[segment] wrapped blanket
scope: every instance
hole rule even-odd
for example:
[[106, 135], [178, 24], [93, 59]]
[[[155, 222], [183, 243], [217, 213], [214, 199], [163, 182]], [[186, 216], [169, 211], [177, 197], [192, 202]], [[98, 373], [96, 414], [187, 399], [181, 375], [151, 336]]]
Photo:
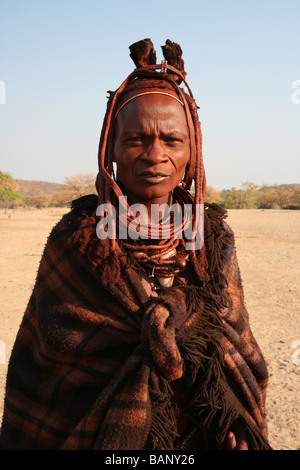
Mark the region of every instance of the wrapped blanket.
[[[265, 362], [250, 329], [235, 252], [233, 235], [223, 220], [224, 212], [215, 205], [205, 209], [205, 242], [209, 266], [210, 280], [197, 285], [191, 265], [187, 270], [188, 284], [161, 290], [157, 297], [148, 296], [142, 285], [139, 269], [119, 244], [112, 254], [107, 243], [96, 238], [94, 211], [97, 199], [91, 198], [79, 204], [59, 222], [50, 235], [42, 257], [34, 289], [17, 336], [9, 364], [4, 414], [1, 433], [1, 447], [5, 449], [72, 449], [127, 450], [184, 448], [189, 449], [218, 448], [233, 422], [240, 419], [248, 433], [250, 449], [269, 449], [264, 406], [267, 377]], [[182, 435], [178, 429], [178, 413], [188, 415], [193, 423], [191, 434]], [[176, 401], [174, 393], [177, 385], [188, 393], [182, 403]]]

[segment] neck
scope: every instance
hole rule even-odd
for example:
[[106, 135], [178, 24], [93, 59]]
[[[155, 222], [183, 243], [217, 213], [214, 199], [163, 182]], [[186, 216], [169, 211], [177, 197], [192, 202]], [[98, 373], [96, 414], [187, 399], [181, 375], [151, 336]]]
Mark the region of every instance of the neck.
[[140, 204], [144, 206], [147, 210], [149, 217], [151, 214], [151, 210], [152, 206], [157, 205], [159, 206], [166, 205], [166, 212], [171, 205], [172, 205], [173, 201], [173, 194], [172, 192], [162, 197], [150, 199], [145, 199], [132, 194], [128, 189], [122, 188], [123, 195], [127, 197], [127, 202], [130, 207], [134, 204]]

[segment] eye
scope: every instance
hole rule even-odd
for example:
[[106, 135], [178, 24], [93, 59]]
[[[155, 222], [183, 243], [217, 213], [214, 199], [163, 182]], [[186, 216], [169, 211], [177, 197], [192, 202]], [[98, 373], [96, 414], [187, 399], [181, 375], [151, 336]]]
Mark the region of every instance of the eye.
[[143, 142], [143, 140], [141, 136], [131, 136], [127, 137], [125, 141], [129, 144], [139, 144]]
[[180, 138], [175, 136], [166, 136], [164, 139], [165, 143], [172, 145], [173, 144], [178, 144], [183, 143], [183, 139]]

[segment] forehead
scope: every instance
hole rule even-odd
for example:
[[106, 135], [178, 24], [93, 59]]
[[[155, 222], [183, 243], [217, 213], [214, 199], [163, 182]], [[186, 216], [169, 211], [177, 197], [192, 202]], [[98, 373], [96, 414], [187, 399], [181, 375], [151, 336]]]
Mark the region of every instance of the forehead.
[[187, 128], [187, 122], [185, 112], [182, 104], [177, 100], [171, 96], [160, 94], [144, 94], [146, 95], [137, 96], [126, 104], [118, 113], [117, 120], [118, 127], [126, 127], [146, 122], [149, 123], [156, 123], [158, 122], [168, 124], [176, 127]]

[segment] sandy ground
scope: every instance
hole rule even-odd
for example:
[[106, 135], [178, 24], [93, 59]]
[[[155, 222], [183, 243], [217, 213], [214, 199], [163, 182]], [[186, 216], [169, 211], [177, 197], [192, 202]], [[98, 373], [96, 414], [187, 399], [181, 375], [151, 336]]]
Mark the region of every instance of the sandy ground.
[[[300, 449], [300, 415], [299, 396], [300, 374], [300, 298], [299, 294], [300, 240], [300, 211], [292, 211], [230, 210], [228, 220], [235, 233], [239, 263], [242, 274], [247, 308], [250, 314], [252, 330], [264, 354], [269, 367], [270, 381], [267, 399], [269, 437], [272, 447], [277, 450], [293, 450]], [[25, 308], [32, 290], [41, 254], [50, 230], [66, 210], [62, 209], [45, 209], [41, 210], [19, 210], [6, 214], [1, 209], [0, 218], [0, 255], [1, 259], [0, 280], [0, 418], [2, 414], [5, 380], [9, 356]]]

